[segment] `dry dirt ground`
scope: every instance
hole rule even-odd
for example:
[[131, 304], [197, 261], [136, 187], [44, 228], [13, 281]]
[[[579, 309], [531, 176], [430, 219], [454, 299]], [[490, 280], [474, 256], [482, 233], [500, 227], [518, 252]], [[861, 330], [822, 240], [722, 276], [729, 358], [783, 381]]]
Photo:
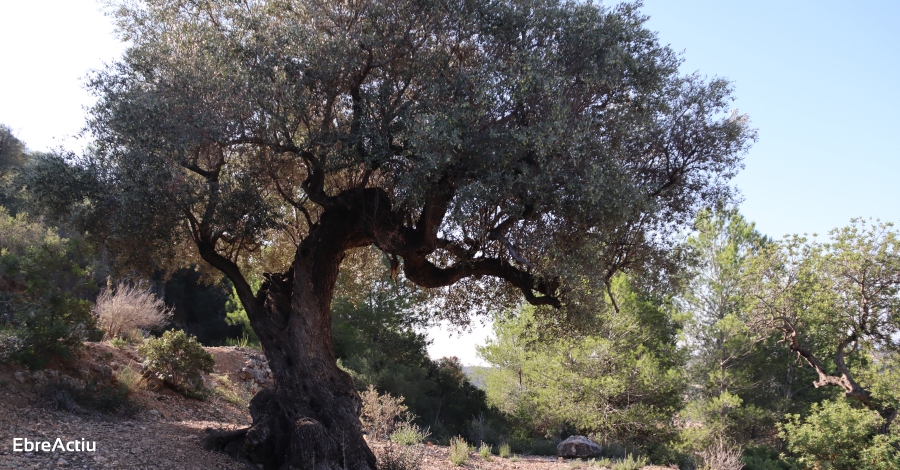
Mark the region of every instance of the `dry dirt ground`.
[[[77, 360], [65, 366], [51, 364], [53, 378], [34, 376], [20, 368], [0, 364], [0, 469], [63, 468], [106, 469], [256, 469], [255, 465], [235, 460], [221, 453], [204, 451], [198, 442], [206, 428], [235, 428], [245, 426], [251, 421], [244, 400], [252, 394], [246, 382], [242, 383], [238, 372], [246, 364], [249, 351], [238, 348], [207, 348], [216, 359], [215, 373], [208, 383], [212, 386], [227, 386], [232, 394], [213, 393], [205, 400], [188, 399], [153, 381], [128, 397], [138, 410], [130, 416], [119, 414], [104, 414], [77, 406], [62, 404], [52, 384], [73, 378], [113, 383], [116, 370], [126, 366], [139, 369], [138, 355], [128, 348], [118, 349], [104, 343], [91, 343]], [[515, 459], [493, 458], [488, 462], [472, 452], [469, 462], [461, 468], [501, 470], [515, 469], [530, 470], [570, 469], [578, 465], [548, 457], [519, 456]], [[30, 441], [68, 442], [73, 441], [95, 442], [95, 452], [15, 452], [14, 438], [26, 438]], [[427, 445], [421, 448], [421, 470], [458, 469], [449, 462], [447, 447]], [[375, 453], [382, 453], [382, 443], [371, 443]]]

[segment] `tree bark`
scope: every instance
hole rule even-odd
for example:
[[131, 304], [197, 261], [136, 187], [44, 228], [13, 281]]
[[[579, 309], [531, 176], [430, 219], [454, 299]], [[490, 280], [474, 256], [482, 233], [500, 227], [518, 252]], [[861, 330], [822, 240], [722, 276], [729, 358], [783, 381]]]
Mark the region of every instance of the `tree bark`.
[[354, 214], [336, 209], [337, 213], [325, 214], [300, 245], [291, 268], [287, 273], [268, 275], [254, 299], [242, 299], [253, 327], [261, 342], [274, 378], [274, 387], [260, 392], [251, 400], [250, 411], [254, 423], [246, 430], [223, 432], [209, 431], [204, 440], [204, 447], [243, 457], [268, 469], [307, 469], [311, 470], [376, 469], [376, 459], [363, 438], [359, 418], [362, 403], [350, 376], [338, 368], [332, 345], [331, 304], [340, 264], [346, 250], [363, 242], [354, 223]]

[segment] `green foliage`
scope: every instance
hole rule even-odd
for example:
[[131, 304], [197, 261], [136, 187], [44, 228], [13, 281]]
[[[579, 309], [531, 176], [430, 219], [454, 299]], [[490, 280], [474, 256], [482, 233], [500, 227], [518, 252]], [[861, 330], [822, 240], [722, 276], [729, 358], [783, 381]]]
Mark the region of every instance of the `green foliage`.
[[129, 393], [134, 393], [146, 387], [146, 381], [142, 374], [136, 371], [129, 366], [126, 366], [121, 368], [115, 373], [116, 383], [120, 385], [123, 389]]
[[742, 458], [745, 470], [788, 470], [791, 468], [789, 464], [781, 459], [778, 452], [773, 450], [767, 446], [747, 446], [744, 450]]
[[11, 214], [15, 215], [22, 202], [19, 192], [14, 182], [14, 176], [28, 161], [30, 156], [25, 147], [24, 143], [14, 136], [11, 127], [0, 123], [0, 206], [7, 208]]
[[[239, 300], [233, 286], [230, 287], [230, 295], [226, 303], [226, 323], [229, 325], [236, 325], [241, 327], [241, 338], [236, 342], [226, 345], [232, 345], [242, 347], [251, 347], [256, 349], [260, 349], [261, 345], [258, 337], [252, 327], [247, 313], [243, 306]], [[255, 291], [259, 288], [259, 282], [254, 280], [251, 284]]]
[[875, 411], [852, 407], [847, 400], [830, 400], [812, 405], [809, 415], [804, 418], [798, 415], [788, 415], [787, 422], [779, 425], [779, 436], [786, 441], [787, 448], [791, 453], [791, 461], [801, 468], [820, 470], [828, 469], [845, 470], [865, 468], [883, 470], [900, 468], [900, 436], [877, 433], [882, 418]]
[[143, 358], [145, 366], [158, 377], [188, 396], [197, 397], [202, 396], [203, 378], [202, 373], [209, 373], [213, 372], [214, 358], [197, 342], [195, 337], [186, 335], [184, 331], [178, 330], [168, 330], [159, 338], [150, 338], [137, 349]]
[[250, 390], [249, 386], [244, 384], [235, 384], [229, 379], [227, 374], [214, 375], [215, 384], [213, 390], [214, 393], [226, 401], [241, 408], [247, 408], [253, 395]]
[[622, 459], [612, 461], [611, 470], [639, 470], [645, 467], [648, 463], [647, 459], [643, 456], [639, 457], [632, 454], [628, 454]]
[[490, 461], [492, 453], [492, 446], [483, 442], [479, 447], [478, 450], [479, 455], [484, 459]]
[[680, 406], [684, 380], [680, 371], [684, 355], [674, 346], [677, 327], [671, 305], [650, 295], [635, 292], [625, 277], [616, 277], [611, 285], [620, 311], [616, 313], [609, 300], [596, 302], [593, 320], [581, 330], [572, 329], [565, 335], [544, 335], [544, 315], [530, 307], [521, 308], [512, 316], [495, 318], [495, 339], [480, 350], [480, 354], [494, 366], [486, 375], [486, 387], [489, 400], [509, 417], [515, 428], [525, 433], [519, 438], [540, 437], [567, 437], [575, 432], [642, 445], [665, 443], [672, 433], [671, 416]]
[[849, 226], [831, 231], [829, 244], [797, 236], [789, 237], [762, 251], [748, 277], [748, 284], [754, 297], [753, 310], [755, 324], [778, 334], [790, 351], [800, 357], [812, 376], [809, 380], [818, 388], [828, 388], [833, 395], [841, 394], [887, 417], [897, 408], [897, 388], [883, 379], [895, 377], [900, 321], [900, 237], [891, 224], [854, 219]]
[[403, 282], [395, 284], [388, 279], [377, 279], [368, 287], [342, 285], [345, 293], [350, 289], [359, 289], [362, 293], [356, 297], [346, 294], [335, 299], [332, 312], [334, 347], [341, 366], [351, 374], [358, 388], [371, 384], [380, 392], [403, 397], [403, 402], [416, 417], [415, 423], [421, 427], [428, 427], [438, 439], [448, 439], [455, 435], [469, 433], [471, 420], [479, 416], [487, 416], [487, 424], [491, 423], [491, 412], [487, 405], [484, 393], [469, 382], [457, 360], [450, 358], [433, 361], [427, 355], [427, 341], [425, 335], [416, 331], [427, 324], [422, 307], [409, 285]]
[[[679, 74], [679, 54], [660, 44], [636, 5], [549, 1], [527, 6], [500, 2], [453, 3], [380, 0], [333, 13], [329, 4], [264, 1], [247, 8], [231, 3], [198, 4], [149, 1], [121, 3], [115, 10], [120, 33], [131, 42], [125, 58], [93, 76], [89, 87], [99, 96], [88, 125], [97, 142], [83, 158], [59, 155], [39, 161], [26, 178], [48, 215], [73, 219], [132, 265], [146, 258], [174, 258], [178, 241], [197, 242], [231, 259], [249, 260], [260, 247], [281, 236], [298, 246], [331, 204], [319, 197], [368, 187], [366, 204], [378, 200], [391, 236], [364, 235], [366, 241], [403, 258], [440, 251], [457, 268], [481, 257], [472, 267], [505, 266], [486, 275], [503, 278], [521, 290], [516, 272], [530, 281], [523, 288], [554, 296], [557, 282], [539, 285], [536, 279], [558, 279], [576, 286], [586, 282], [600, 288], [626, 251], [630, 264], [665, 263], [676, 236], [699, 207], [730, 197], [729, 183], [755, 135], [746, 116], [730, 112], [732, 88], [726, 81]], [[405, 234], [422, 235], [412, 214], [446, 196], [435, 215], [445, 241], [424, 251], [396, 249]], [[486, 272], [466, 268], [453, 293], [468, 299], [485, 293], [508, 294], [501, 283], [474, 282]], [[445, 302], [447, 309], [466, 313], [472, 302]], [[528, 273], [512, 262], [518, 258], [533, 266]]]
[[96, 293], [90, 249], [82, 240], [61, 238], [51, 230], [31, 220], [23, 212], [12, 218], [0, 206], [0, 327], [6, 331], [4, 344], [0, 346], [0, 355], [24, 364], [30, 368], [40, 368], [55, 355], [68, 359], [86, 340], [97, 340], [103, 334], [96, 329], [89, 299]]
[[688, 454], [697, 454], [713, 447], [722, 439], [750, 444], [754, 442], [772, 444], [776, 421], [787, 412], [804, 410], [809, 404], [828, 396], [828, 392], [806, 386], [816, 375], [796, 364], [795, 355], [778, 343], [781, 337], [760, 326], [752, 311], [758, 294], [748, 279], [754, 275], [760, 254], [776, 245], [760, 233], [734, 209], [715, 212], [703, 211], [695, 222], [695, 234], [687, 241], [696, 261], [690, 271], [692, 277], [683, 300], [684, 308], [690, 315], [685, 334], [691, 353], [689, 364], [690, 401], [680, 414], [685, 425], [676, 448]]
[[511, 456], [511, 449], [509, 444], [505, 442], [499, 445], [498, 450], [498, 456], [502, 458], [507, 458]]
[[449, 459], [452, 464], [458, 466], [468, 462], [470, 449], [469, 444], [461, 437], [455, 437], [450, 440], [449, 453]]
[[424, 430], [411, 422], [411, 419], [408, 420], [399, 424], [396, 428], [390, 435], [390, 441], [397, 444], [407, 446], [420, 444], [431, 434], [426, 430]]

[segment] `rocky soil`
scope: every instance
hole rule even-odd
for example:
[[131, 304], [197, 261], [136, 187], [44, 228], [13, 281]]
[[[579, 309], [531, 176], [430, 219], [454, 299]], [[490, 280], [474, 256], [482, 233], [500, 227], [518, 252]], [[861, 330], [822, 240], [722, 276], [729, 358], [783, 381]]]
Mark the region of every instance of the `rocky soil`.
[[[57, 364], [37, 373], [6, 365], [0, 365], [0, 469], [80, 468], [85, 469], [256, 469], [255, 465], [237, 461], [223, 454], [203, 450], [198, 443], [207, 428], [232, 429], [249, 425], [250, 419], [246, 404], [256, 391], [271, 384], [271, 374], [262, 355], [250, 349], [229, 347], [207, 348], [216, 360], [215, 372], [207, 378], [207, 387], [212, 391], [204, 401], [186, 398], [157, 381], [150, 380], [141, 388], [129, 394], [127, 409], [116, 413], [104, 413], [77, 403], [72, 392], [89, 384], [112, 385], [125, 367], [140, 372], [141, 366], [136, 352], [129, 348], [118, 349], [106, 343], [89, 343], [80, 358], [65, 366]], [[576, 469], [580, 464], [549, 457], [518, 456], [512, 459], [493, 457], [488, 462], [473, 452], [463, 469], [515, 470]], [[447, 447], [427, 445], [415, 449], [421, 470], [460, 468], [449, 463]], [[49, 451], [15, 452], [14, 445], [16, 438], [45, 442], [50, 446], [78, 442], [79, 448], [94, 442], [95, 451]], [[377, 455], [385, 452], [385, 443], [370, 442]]]

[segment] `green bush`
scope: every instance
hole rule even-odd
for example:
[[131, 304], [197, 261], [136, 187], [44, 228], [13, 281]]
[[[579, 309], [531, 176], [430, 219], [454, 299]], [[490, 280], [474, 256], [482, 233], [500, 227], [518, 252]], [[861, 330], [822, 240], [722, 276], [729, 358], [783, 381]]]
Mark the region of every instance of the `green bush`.
[[0, 328], [3, 340], [0, 346], [0, 356], [20, 363], [32, 369], [42, 368], [54, 355], [68, 360], [85, 340], [98, 340], [103, 333], [96, 330], [89, 299], [97, 290], [92, 275], [89, 247], [81, 241], [64, 239], [38, 223], [30, 221], [26, 215], [21, 213], [13, 218], [0, 206]]
[[900, 453], [897, 449], [900, 444], [900, 437], [893, 435], [885, 435], [876, 433], [882, 420], [877, 412], [866, 409], [853, 408], [846, 400], [836, 400], [813, 404], [809, 415], [803, 419], [798, 415], [787, 415], [787, 422], [779, 425], [779, 436], [786, 441], [788, 450], [793, 454], [791, 460], [795, 467], [814, 470], [829, 469], [839, 470], [846, 469], [863, 469], [884, 470], [900, 468]]
[[163, 380], [187, 396], [197, 397], [202, 396], [203, 386], [202, 374], [213, 372], [214, 358], [199, 344], [194, 336], [188, 336], [183, 330], [168, 330], [159, 338], [150, 338], [137, 349], [144, 359], [145, 366], [159, 378]]
[[507, 443], [502, 443], [498, 448], [498, 455], [502, 458], [506, 458], [510, 457], [511, 453], [511, 449], [509, 444]]
[[614, 462], [611, 467], [611, 470], [639, 470], [645, 467], [649, 463], [645, 457], [635, 457], [631, 454], [627, 454], [625, 458]]
[[423, 430], [416, 425], [412, 423], [411, 419], [398, 425], [390, 435], [390, 441], [397, 444], [407, 446], [421, 444], [430, 434], [427, 430]]
[[469, 460], [469, 444], [461, 437], [455, 437], [450, 440], [449, 458], [452, 463], [457, 466], [464, 464]]

